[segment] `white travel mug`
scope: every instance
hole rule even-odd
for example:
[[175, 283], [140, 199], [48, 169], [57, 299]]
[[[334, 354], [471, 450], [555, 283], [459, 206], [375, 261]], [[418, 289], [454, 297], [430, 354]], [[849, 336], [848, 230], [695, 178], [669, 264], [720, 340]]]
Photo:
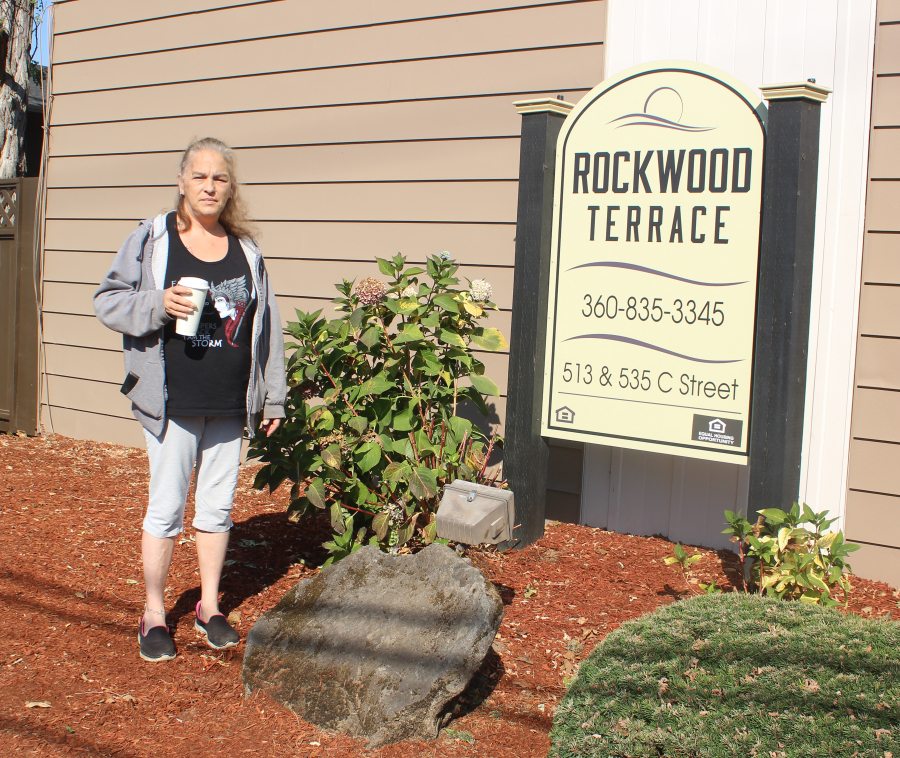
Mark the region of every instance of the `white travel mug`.
[[194, 312], [186, 317], [177, 317], [175, 332], [183, 336], [196, 336], [206, 300], [209, 285], [206, 280], [192, 277], [182, 277], [177, 284], [191, 289], [192, 293], [186, 296], [195, 306]]

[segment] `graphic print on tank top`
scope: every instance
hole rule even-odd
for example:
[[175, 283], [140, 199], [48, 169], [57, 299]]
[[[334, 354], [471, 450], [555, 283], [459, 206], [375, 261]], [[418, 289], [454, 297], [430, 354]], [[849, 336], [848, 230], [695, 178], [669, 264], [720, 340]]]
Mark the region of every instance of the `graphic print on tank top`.
[[[224, 280], [218, 283], [211, 281], [196, 337], [184, 337], [189, 353], [191, 348], [220, 348], [226, 346], [238, 348], [242, 346], [238, 341], [244, 322], [253, 300], [247, 285], [246, 276], [241, 276], [236, 278]], [[224, 341], [221, 330], [224, 326]], [[170, 283], [176, 285], [177, 279]]]
[[211, 282], [208, 296], [224, 324], [226, 341], [231, 347], [238, 347], [237, 339], [250, 301], [250, 293], [246, 285], [246, 277], [242, 276], [237, 278], [226, 280], [217, 284]]

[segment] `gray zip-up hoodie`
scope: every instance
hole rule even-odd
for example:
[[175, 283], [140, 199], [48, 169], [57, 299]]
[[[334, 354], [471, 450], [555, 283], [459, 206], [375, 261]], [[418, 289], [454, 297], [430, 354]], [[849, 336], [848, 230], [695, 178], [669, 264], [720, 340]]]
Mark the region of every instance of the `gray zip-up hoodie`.
[[[160, 436], [166, 427], [166, 386], [163, 344], [163, 326], [173, 318], [166, 313], [163, 302], [168, 254], [168, 239], [165, 214], [144, 221], [126, 240], [94, 297], [95, 312], [100, 322], [112, 330], [122, 333], [126, 376], [132, 375], [123, 387], [132, 403], [133, 413], [142, 426], [155, 436]], [[283, 418], [286, 393], [284, 346], [281, 324], [274, 293], [270, 287], [261, 252], [253, 241], [240, 240], [249, 265], [257, 298], [257, 307], [253, 322], [250, 377], [247, 394], [247, 428], [254, 432], [261, 412], [264, 418]]]

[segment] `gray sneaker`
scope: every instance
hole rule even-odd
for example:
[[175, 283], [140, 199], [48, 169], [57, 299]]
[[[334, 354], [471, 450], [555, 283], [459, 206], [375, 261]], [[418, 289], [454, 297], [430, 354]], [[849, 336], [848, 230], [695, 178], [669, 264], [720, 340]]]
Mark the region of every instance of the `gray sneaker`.
[[241, 640], [239, 636], [223, 614], [217, 614], [204, 623], [200, 615], [200, 603], [198, 602], [196, 610], [195, 630], [203, 634], [207, 644], [210, 648], [219, 650], [237, 646]]
[[152, 628], [144, 635], [144, 622], [142, 616], [138, 637], [140, 649], [140, 657], [144, 660], [150, 662], [156, 662], [173, 660], [176, 656], [176, 648], [170, 635], [168, 626], [157, 626]]

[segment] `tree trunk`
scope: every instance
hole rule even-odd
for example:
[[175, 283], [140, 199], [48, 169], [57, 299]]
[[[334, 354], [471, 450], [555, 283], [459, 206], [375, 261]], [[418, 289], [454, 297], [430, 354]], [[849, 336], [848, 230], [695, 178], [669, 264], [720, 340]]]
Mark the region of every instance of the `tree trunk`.
[[7, 0], [2, 3], [4, 28], [8, 33], [8, 51], [6, 59], [6, 74], [0, 87], [0, 124], [4, 132], [2, 151], [0, 155], [0, 179], [11, 179], [24, 173], [24, 142], [26, 119], [29, 53], [33, 16], [33, 6], [30, 0]]

